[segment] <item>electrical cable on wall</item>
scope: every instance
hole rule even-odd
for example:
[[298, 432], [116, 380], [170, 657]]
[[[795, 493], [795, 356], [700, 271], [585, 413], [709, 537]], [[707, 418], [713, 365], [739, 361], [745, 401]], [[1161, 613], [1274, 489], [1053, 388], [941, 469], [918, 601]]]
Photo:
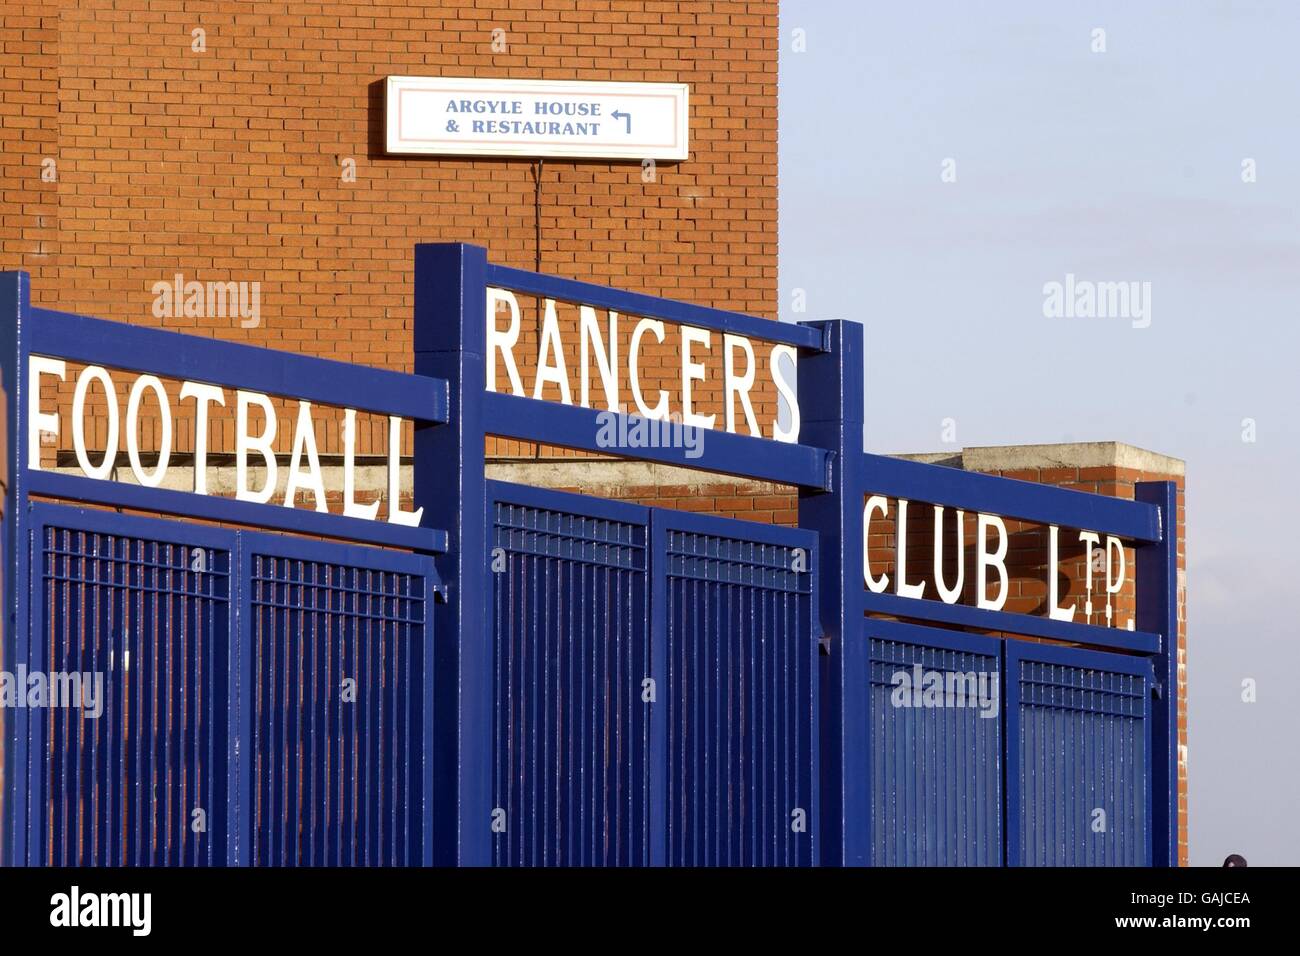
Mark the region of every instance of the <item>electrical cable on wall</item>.
[[543, 160], [539, 157], [534, 166], [535, 194], [535, 271], [541, 272], [542, 257], [541, 246], [541, 183], [543, 168]]

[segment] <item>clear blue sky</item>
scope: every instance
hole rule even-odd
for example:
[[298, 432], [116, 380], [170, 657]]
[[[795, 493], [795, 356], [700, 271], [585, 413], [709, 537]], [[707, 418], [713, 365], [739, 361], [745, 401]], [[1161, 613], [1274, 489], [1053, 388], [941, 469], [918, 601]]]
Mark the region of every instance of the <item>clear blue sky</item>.
[[[1240, 852], [1253, 864], [1300, 864], [1300, 698], [1295, 555], [1300, 538], [1294, 487], [1299, 478], [1300, 274], [1300, 2], [1271, 2], [870, 2], [782, 0], [780, 73], [780, 281], [783, 319], [848, 318], [865, 324], [867, 347], [867, 449], [874, 452], [935, 451], [961, 446], [1097, 440], [1125, 441], [1187, 461], [1191, 861], [1218, 866], [1228, 852]], [[1151, 282], [1151, 325], [1140, 330], [1124, 319], [1044, 318], [1043, 286], [1068, 274], [1089, 280]], [[944, 418], [956, 420], [957, 445], [939, 439]], [[1254, 159], [1257, 182], [1242, 182], [1242, 160]], [[1257, 702], [1242, 702], [1244, 679], [1257, 682]], [[1256, 420], [1257, 441], [1241, 440], [1245, 417]], [[956, 183], [941, 181], [942, 163], [956, 160]], [[1106, 53], [1092, 53], [1095, 28], [1104, 29]], [[791, 310], [795, 289], [806, 293], [806, 313]], [[805, 32], [806, 51], [794, 52], [794, 30]]]

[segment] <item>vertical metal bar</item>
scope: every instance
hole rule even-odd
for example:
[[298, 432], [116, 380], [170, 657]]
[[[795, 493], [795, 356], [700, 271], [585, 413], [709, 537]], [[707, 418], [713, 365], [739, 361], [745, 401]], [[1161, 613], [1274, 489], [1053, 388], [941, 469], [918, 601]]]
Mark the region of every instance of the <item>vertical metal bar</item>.
[[1004, 732], [1005, 770], [1003, 827], [1005, 854], [1003, 861], [1005, 866], [1020, 866], [1022, 852], [1022, 793], [1023, 749], [1021, 743], [1021, 712], [1020, 657], [1013, 642], [1004, 640], [1002, 646]]
[[317, 703], [321, 666], [317, 632], [320, 616], [316, 608], [325, 592], [321, 579], [326, 567], [312, 562], [311, 574], [304, 576], [305, 600], [299, 610], [298, 694], [299, 714], [298, 722], [300, 795], [302, 806], [299, 816], [300, 837], [298, 847], [299, 865], [318, 866], [316, 855], [317, 816], [320, 799], [317, 783], [321, 765], [320, 756], [321, 730], [316, 723]]
[[421, 608], [421, 623], [413, 636], [420, 648], [419, 660], [422, 671], [418, 712], [422, 722], [418, 753], [411, 754], [413, 760], [418, 758], [421, 776], [420, 797], [421, 828], [420, 861], [426, 867], [434, 864], [434, 837], [435, 821], [433, 797], [434, 787], [434, 764], [432, 750], [435, 740], [435, 708], [436, 680], [434, 647], [436, 639], [434, 606], [438, 600], [434, 586], [435, 572], [433, 559], [428, 557], [420, 582]]
[[126, 655], [128, 649], [129, 619], [126, 594], [124, 541], [116, 535], [109, 535], [106, 539], [108, 569], [107, 580], [112, 596], [109, 622], [110, 646], [110, 663], [107, 681], [109, 709], [106, 713], [110, 737], [111, 772], [110, 797], [107, 801], [107, 816], [109, 833], [105, 863], [111, 866], [125, 865], [126, 789], [127, 785], [126, 764], [129, 677]]
[[140, 858], [145, 865], [157, 865], [158, 812], [159, 716], [159, 654], [160, 632], [157, 608], [158, 583], [157, 576], [157, 542], [138, 541], [138, 554], [141, 631], [140, 648], [143, 705], [141, 715], [142, 764], [140, 771], [143, 786], [138, 787], [142, 794], [139, 818], [141, 826]]
[[[77, 808], [80, 785], [73, 735], [73, 724], [61, 710], [50, 707], [41, 712], [39, 720], [50, 727], [51, 752], [57, 748], [49, 776], [53, 797], [50, 829], [55, 849], [48, 860], [54, 865], [77, 866]], [[81, 617], [77, 591], [72, 581], [78, 576], [73, 566], [73, 554], [82, 550], [85, 535], [65, 532], [65, 544], [59, 550], [63, 551], [59, 590], [62, 600], [50, 610], [56, 625], [51, 630], [43, 669], [45, 673], [64, 668], [70, 657], [73, 623]]]
[[[414, 367], [416, 374], [440, 376], [449, 383], [449, 425], [415, 427], [414, 482], [415, 507], [424, 509], [424, 524], [448, 530], [452, 549], [438, 561], [452, 598], [434, 609], [438, 656], [434, 700], [440, 731], [431, 755], [436, 768], [435, 861], [443, 864], [486, 865], [491, 860], [492, 700], [490, 648], [483, 639], [490, 571], [486, 559], [487, 527], [482, 400], [485, 384], [486, 320], [486, 268], [486, 252], [482, 248], [458, 244], [420, 244], [415, 251]], [[455, 488], [447, 488], [447, 469], [455, 468]]]
[[160, 613], [165, 635], [165, 729], [164, 753], [165, 781], [163, 851], [160, 859], [167, 865], [176, 865], [179, 861], [179, 847], [173, 833], [178, 828], [176, 818], [180, 808], [180, 770], [182, 735], [179, 730], [177, 718], [177, 707], [182, 678], [181, 666], [184, 651], [178, 647], [181, 636], [176, 625], [177, 597], [175, 590], [175, 567], [177, 553], [184, 550], [169, 542], [162, 549], [159, 573], [163, 580], [159, 588], [164, 597]]
[[[1151, 674], [1146, 675], [1139, 688], [1142, 694], [1143, 734], [1137, 735], [1137, 742], [1143, 751], [1140, 763], [1134, 765], [1142, 767], [1140, 781], [1143, 787], [1144, 815], [1142, 828], [1134, 835], [1144, 859], [1139, 859], [1139, 864], [1149, 866], [1155, 864], [1154, 847], [1156, 831], [1153, 816], [1155, 802], [1153, 792], [1151, 768], [1154, 733], [1153, 729], [1155, 704], [1150, 689], [1154, 679], [1154, 666]], [[1174, 844], [1174, 863], [1177, 863], [1177, 840]], [[1175, 787], [1175, 801], [1177, 796]], [[1173, 819], [1177, 820], [1176, 813]]]
[[191, 826], [191, 808], [198, 804], [199, 794], [195, 791], [196, 769], [199, 764], [198, 720], [194, 710], [196, 700], [201, 694], [200, 641], [192, 625], [194, 585], [190, 549], [182, 544], [179, 548], [180, 560], [174, 577], [178, 579], [174, 600], [183, 653], [179, 665], [179, 677], [181, 690], [180, 797], [178, 804], [178, 830], [177, 865], [196, 865], [195, 853], [198, 839]]
[[820, 686], [820, 769], [821, 777], [819, 817], [822, 860], [828, 865], [866, 865], [872, 863], [871, 742], [868, 719], [869, 667], [863, 632], [863, 464], [864, 356], [862, 326], [838, 321], [808, 324], [823, 331], [828, 351], [801, 355], [797, 391], [802, 415], [800, 442], [832, 451], [831, 492], [800, 489], [799, 526], [819, 533], [822, 578], [818, 614], [829, 645], [825, 683]]
[[[567, 635], [563, 631], [562, 610], [556, 595], [562, 588], [564, 564], [558, 560], [548, 562], [546, 580], [540, 595], [540, 614], [538, 618], [538, 652], [534, 657], [534, 671], [530, 687], [533, 697], [535, 754], [537, 758], [537, 772], [535, 777], [534, 832], [535, 863], [544, 866], [553, 864], [551, 856], [550, 810], [553, 778], [552, 715], [553, 702], [550, 692], [550, 667], [556, 653]], [[593, 735], [593, 804], [589, 819], [594, 821], [600, 818], [595, 803], [604, 792], [603, 764], [596, 755], [600, 735], [599, 729]], [[599, 653], [603, 635], [598, 631], [592, 635], [593, 654]], [[593, 694], [593, 714], [604, 705], [604, 700]], [[593, 682], [601, 672], [598, 662], [593, 668]], [[598, 850], [593, 852], [593, 859], [599, 859]], [[593, 831], [593, 840], [600, 836]]]
[[403, 832], [400, 822], [407, 788], [401, 778], [402, 770], [406, 763], [402, 748], [406, 731], [402, 717], [404, 713], [401, 691], [410, 684], [403, 679], [402, 613], [399, 591], [401, 575], [386, 571], [381, 577], [385, 581], [383, 603], [386, 608], [384, 627], [384, 666], [387, 690], [384, 715], [387, 732], [380, 735], [385, 743], [386, 775], [389, 795], [385, 815], [386, 864], [392, 866], [405, 864]]
[[673, 822], [668, 818], [669, 725], [672, 678], [668, 634], [672, 601], [668, 588], [667, 530], [657, 511], [650, 511], [646, 557], [650, 581], [649, 600], [646, 612], [649, 628], [649, 652], [650, 674], [655, 690], [655, 700], [651, 703], [648, 741], [649, 801], [648, 838], [650, 866], [665, 866], [670, 858], [669, 835]]
[[1178, 697], [1178, 650], [1179, 632], [1178, 609], [1178, 490], [1175, 482], [1137, 482], [1135, 486], [1135, 500], [1159, 506], [1162, 525], [1160, 542], [1136, 548], [1137, 599], [1136, 624], [1137, 629], [1162, 634], [1161, 650], [1153, 659], [1159, 696], [1153, 704], [1150, 737], [1152, 743], [1145, 755], [1149, 787], [1154, 795], [1150, 828], [1153, 866], [1175, 867], [1179, 864]]
[[[512, 559], [507, 555], [504, 568], [493, 571], [491, 579], [493, 598], [485, 612], [486, 633], [491, 635], [493, 644], [493, 689], [494, 717], [493, 734], [495, 749], [493, 764], [493, 805], [501, 807], [509, 780], [508, 762], [512, 752], [513, 740], [508, 728], [509, 714], [504, 712], [509, 693], [507, 670], [506, 630], [513, 618], [507, 603], [513, 591], [513, 574]], [[498, 528], [501, 506], [489, 492], [486, 496], [485, 506], [489, 516], [489, 534], [493, 534], [492, 560], [497, 560], [497, 549], [508, 555], [506, 534]], [[500, 836], [493, 834], [492, 863], [499, 866], [503, 864]]]
[[[9, 480], [0, 528], [0, 589], [3, 593], [4, 614], [0, 614], [0, 671], [14, 673], [20, 665], [31, 669], [28, 609], [32, 556], [26, 508], [28, 453], [28, 385], [26, 378], [30, 331], [30, 281], [26, 272], [0, 272], [0, 384], [6, 394], [5, 425], [9, 438], [4, 468]], [[32, 725], [30, 712], [23, 707], [4, 714], [4, 738], [0, 751], [6, 785], [0, 793], [0, 863], [10, 865], [31, 861], [29, 837], [32, 786], [29, 741]]]
[[[340, 867], [343, 863], [342, 837], [343, 827], [346, 745], [343, 712], [343, 682], [352, 675], [346, 666], [342, 609], [345, 597], [340, 589], [330, 586], [323, 605], [326, 624], [325, 632], [331, 669], [330, 684], [332, 704], [329, 708], [329, 721], [327, 735], [326, 776], [328, 794], [327, 801], [326, 864]], [[326, 584], [332, 586], [335, 574], [341, 574], [341, 570], [332, 568], [326, 570]]]
[[[806, 740], [808, 759], [807, 784], [805, 799], [808, 816], [808, 835], [811, 847], [809, 865], [821, 866], [825, 852], [822, 803], [818, 798], [822, 786], [823, 754], [820, 747], [821, 736], [824, 730], [820, 707], [823, 690], [820, 666], [822, 588], [830, 585], [822, 581], [823, 561], [819, 542], [805, 548], [807, 552], [808, 595], [802, 613], [803, 633], [808, 674], [808, 693], [804, 705], [808, 714], [808, 735]], [[859, 717], [862, 721], [859, 730], [859, 741], [870, 747], [867, 707], [869, 703], [869, 663], [864, 645], [861, 678]], [[860, 796], [864, 806], [871, 807], [870, 787], [864, 786]], [[870, 830], [866, 834], [868, 852], [870, 847]]]
[[256, 718], [256, 708], [262, 700], [255, 678], [269, 614], [265, 608], [253, 609], [254, 587], [265, 597], [272, 587], [257, 573], [266, 560], [253, 557], [245, 548], [243, 532], [235, 532], [233, 539], [230, 585], [234, 590], [228, 624], [228, 688], [231, 698], [227, 745], [229, 818], [228, 843], [228, 864], [234, 866], [250, 866], [255, 860], [254, 830], [259, 806], [253, 794], [254, 779], [253, 770], [261, 740], [261, 727]]
[[365, 703], [361, 695], [365, 680], [361, 641], [360, 597], [354, 590], [355, 575], [348, 569], [340, 569], [340, 586], [345, 590], [343, 640], [348, 667], [347, 672], [355, 683], [357, 697], [344, 710], [344, 718], [347, 755], [345, 770], [344, 799], [343, 852], [340, 865], [357, 866], [359, 845], [362, 841], [359, 817], [364, 811], [360, 779], [363, 773], [364, 757], [359, 712]]
[[[84, 709], [79, 711], [80, 723], [90, 737], [91, 793], [88, 800], [87, 820], [88, 824], [86, 860], [90, 865], [104, 865], [102, 813], [106, 786], [107, 763], [101, 751], [101, 723], [99, 719], [90, 720]], [[101, 559], [100, 551], [104, 544], [104, 537], [96, 534], [93, 545], [89, 550], [88, 575], [91, 609], [84, 615], [83, 629], [89, 632], [89, 660], [84, 656], [76, 671], [91, 675], [104, 674], [106, 660], [101, 651], [101, 645], [106, 631], [104, 626], [106, 607], [103, 586], [100, 579]], [[102, 719], [104, 706], [102, 685], [98, 703]], [[87, 699], [83, 688], [82, 703]]]

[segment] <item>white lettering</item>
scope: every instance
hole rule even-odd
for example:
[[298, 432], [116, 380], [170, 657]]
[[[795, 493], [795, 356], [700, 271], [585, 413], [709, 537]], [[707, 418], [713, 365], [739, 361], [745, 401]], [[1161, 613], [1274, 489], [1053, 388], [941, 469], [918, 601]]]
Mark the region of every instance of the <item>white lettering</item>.
[[[724, 382], [725, 404], [725, 427], [727, 432], [736, 433], [735, 412], [735, 400], [739, 399], [750, 435], [761, 438], [761, 432], [756, 419], [750, 396], [756, 373], [756, 362], [753, 348], [747, 337], [725, 334], [724, 339]], [[735, 370], [735, 349], [742, 351], [746, 356], [745, 374], [738, 376]]]
[[[160, 379], [152, 375], [142, 375], [134, 383], [129, 394], [126, 424], [126, 435], [128, 456], [133, 474], [140, 485], [147, 487], [158, 487], [163, 483], [169, 462], [172, 437], [172, 419], [166, 391]], [[158, 444], [158, 461], [152, 473], [146, 473], [141, 465], [138, 430], [139, 409], [143, 394], [146, 389], [153, 392], [159, 407], [160, 434]]]
[[882, 517], [887, 517], [888, 507], [886, 498], [877, 495], [868, 498], [864, 507], [863, 530], [863, 566], [865, 582], [871, 593], [882, 593], [887, 590], [889, 583], [889, 578], [887, 574], [883, 574], [878, 578], [872, 578], [870, 569], [871, 565], [869, 543], [872, 514], [878, 511]]
[[685, 426], [712, 429], [716, 423], [717, 415], [704, 416], [694, 413], [691, 391], [691, 381], [696, 380], [703, 381], [705, 376], [705, 365], [691, 360], [691, 345], [696, 344], [702, 345], [707, 351], [711, 346], [711, 336], [710, 331], [683, 325], [680, 330], [682, 365], [681, 387], [683, 411], [682, 419]]
[[377, 500], [366, 505], [358, 504], [355, 500], [355, 484], [356, 409], [345, 409], [344, 422], [344, 516], [374, 520], [376, 519], [380, 504]]
[[55, 375], [62, 381], [66, 379], [66, 364], [63, 360], [34, 355], [30, 355], [28, 370], [28, 442], [27, 465], [33, 469], [40, 469], [40, 437], [43, 432], [57, 437], [59, 430], [59, 415], [55, 412], [40, 412], [40, 399], [42, 386], [41, 377], [46, 374]]
[[896, 593], [902, 597], [918, 599], [923, 598], [925, 587], [925, 581], [914, 584], [906, 583], [907, 514], [909, 500], [899, 498], [897, 502], [896, 543]]
[[214, 402], [224, 407], [224, 391], [214, 386], [186, 381], [180, 391], [181, 401], [192, 397], [195, 401], [195, 440], [194, 493], [207, 495], [206, 477], [208, 442], [209, 404]]
[[934, 514], [933, 549], [934, 579], [941, 598], [947, 605], [956, 603], [963, 589], [964, 583], [964, 536], [965, 512], [959, 508], [956, 512], [956, 529], [957, 533], [956, 548], [957, 579], [955, 585], [950, 589], [946, 586], [943, 571], [944, 556], [943, 537], [943, 525], [944, 507], [936, 505], [933, 509]]
[[[977, 607], [993, 610], [1000, 610], [1004, 607], [1009, 591], [1009, 580], [1005, 562], [1009, 542], [1005, 524], [999, 516], [982, 514], [978, 515], [977, 528]], [[996, 568], [1000, 583], [997, 599], [991, 600], [987, 596], [987, 570], [990, 566]], [[988, 529], [995, 529], [998, 533], [999, 542], [997, 550], [991, 554], [988, 550]]]
[[[545, 300], [543, 323], [539, 346], [536, 375], [532, 398], [541, 400], [544, 396], [544, 386], [549, 383], [558, 386], [560, 393], [560, 401], [567, 406], [573, 404], [556, 313], [554, 300]], [[554, 356], [553, 364], [548, 356]]]
[[1067, 608], [1059, 608], [1059, 528], [1055, 525], [1049, 525], [1049, 556], [1047, 565], [1049, 597], [1048, 605], [1050, 618], [1054, 620], [1067, 621], [1072, 621], [1076, 613], [1077, 608], [1073, 603]]
[[[74, 392], [72, 415], [74, 450], [80, 469], [89, 477], [102, 480], [108, 478], [115, 464], [119, 430], [119, 414], [114, 384], [107, 370], [99, 366], [86, 366], [79, 375]], [[92, 466], [88, 458], [85, 431], [85, 407], [88, 388], [92, 381], [98, 381], [105, 394], [107, 425], [104, 456], [99, 466]]]
[[580, 387], [582, 407], [590, 408], [589, 383], [589, 357], [593, 343], [597, 345], [595, 352], [597, 367], [605, 394], [606, 408], [611, 411], [619, 410], [619, 388], [617, 368], [617, 313], [613, 311], [608, 312], [608, 352], [606, 352], [594, 309], [583, 305], [580, 309]]
[[[501, 353], [510, 382], [512, 395], [521, 396], [525, 394], [513, 352], [520, 333], [520, 307], [514, 294], [503, 289], [488, 288], [486, 297], [487, 323], [486, 390], [496, 392], [496, 355]], [[503, 332], [496, 327], [497, 303], [504, 303], [507, 307], [510, 319], [507, 329]]]
[[771, 369], [775, 386], [790, 415], [790, 424], [785, 428], [780, 427], [779, 420], [773, 422], [773, 439], [788, 443], [798, 443], [801, 421], [795, 380], [786, 376], [781, 364], [781, 358], [789, 358], [792, 374], [797, 375], [798, 359], [797, 349], [786, 345], [773, 346], [770, 359]]
[[668, 419], [668, 396], [666, 391], [660, 389], [658, 401], [652, 410], [645, 403], [639, 382], [639, 359], [641, 338], [647, 331], [652, 332], [661, 344], [664, 340], [664, 324], [658, 320], [641, 319], [635, 327], [630, 341], [629, 369], [632, 394], [639, 414], [647, 419]]
[[419, 525], [423, 512], [422, 506], [414, 512], [406, 512], [401, 509], [400, 502], [400, 433], [402, 419], [395, 416], [389, 416], [388, 443], [388, 489], [389, 523], [413, 527]]
[[[277, 468], [273, 447], [277, 424], [274, 410], [268, 397], [259, 393], [237, 390], [236, 481], [236, 499], [261, 503], [267, 503], [275, 493]], [[250, 450], [256, 451], [262, 456], [266, 469], [266, 477], [263, 487], [258, 491], [252, 491], [248, 484], [249, 477], [248, 456]], [[249, 435], [249, 405], [256, 405], [264, 413], [265, 423], [261, 436]]]
[[[315, 500], [315, 511], [324, 513], [328, 511], [323, 480], [311, 414], [310, 402], [300, 400], [298, 418], [296, 423], [294, 441], [283, 505], [293, 509], [297, 492], [301, 487], [311, 491]], [[308, 463], [308, 470], [305, 474], [301, 472], [301, 460], [305, 451]]]

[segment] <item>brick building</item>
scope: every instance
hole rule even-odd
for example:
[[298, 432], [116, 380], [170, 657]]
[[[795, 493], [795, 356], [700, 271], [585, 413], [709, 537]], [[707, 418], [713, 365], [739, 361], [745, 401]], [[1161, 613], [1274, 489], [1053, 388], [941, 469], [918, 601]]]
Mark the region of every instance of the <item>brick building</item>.
[[[401, 370], [411, 368], [412, 248], [417, 241], [466, 241], [486, 246], [492, 261], [775, 319], [777, 310], [777, 2], [657, 2], [653, 0], [501, 0], [353, 3], [222, 3], [185, 0], [48, 0], [4, 4], [0, 169], [0, 268], [30, 272], [33, 300], [86, 314]], [[689, 83], [691, 154], [680, 163], [388, 156], [383, 147], [383, 78], [403, 74]], [[632, 462], [577, 458], [570, 451], [502, 440], [484, 449], [496, 476], [649, 503], [783, 524], [796, 523], [795, 491]], [[1182, 479], [1182, 463], [1119, 444], [980, 449], [927, 457], [955, 467], [1132, 498], [1135, 479]], [[159, 282], [255, 283], [258, 315], [159, 314]], [[1044, 530], [1012, 526], [1015, 610], [1035, 611], [1043, 601]], [[675, 380], [681, 365], [671, 337], [643, 350], [646, 387]], [[230, 415], [213, 423], [210, 455], [219, 468], [235, 449]], [[754, 392], [756, 415], [765, 430], [778, 413], [771, 387]], [[723, 402], [716, 369], [697, 410], [720, 414]], [[524, 302], [522, 350], [537, 345], [538, 312]], [[1064, 578], [1065, 600], [1078, 595], [1085, 572], [1081, 556]], [[43, 454], [61, 463], [72, 453], [65, 426]], [[361, 436], [361, 453], [381, 454], [381, 429], [374, 423]], [[1131, 587], [1117, 602], [1117, 627], [1132, 609]], [[923, 553], [932, 530], [917, 523], [915, 553]], [[287, 454], [292, 422], [285, 418], [278, 449]], [[882, 552], [893, 544], [888, 522], [878, 532]], [[1180, 767], [1180, 813], [1186, 814], [1185, 768]], [[321, 435], [326, 464], [341, 451]]]

